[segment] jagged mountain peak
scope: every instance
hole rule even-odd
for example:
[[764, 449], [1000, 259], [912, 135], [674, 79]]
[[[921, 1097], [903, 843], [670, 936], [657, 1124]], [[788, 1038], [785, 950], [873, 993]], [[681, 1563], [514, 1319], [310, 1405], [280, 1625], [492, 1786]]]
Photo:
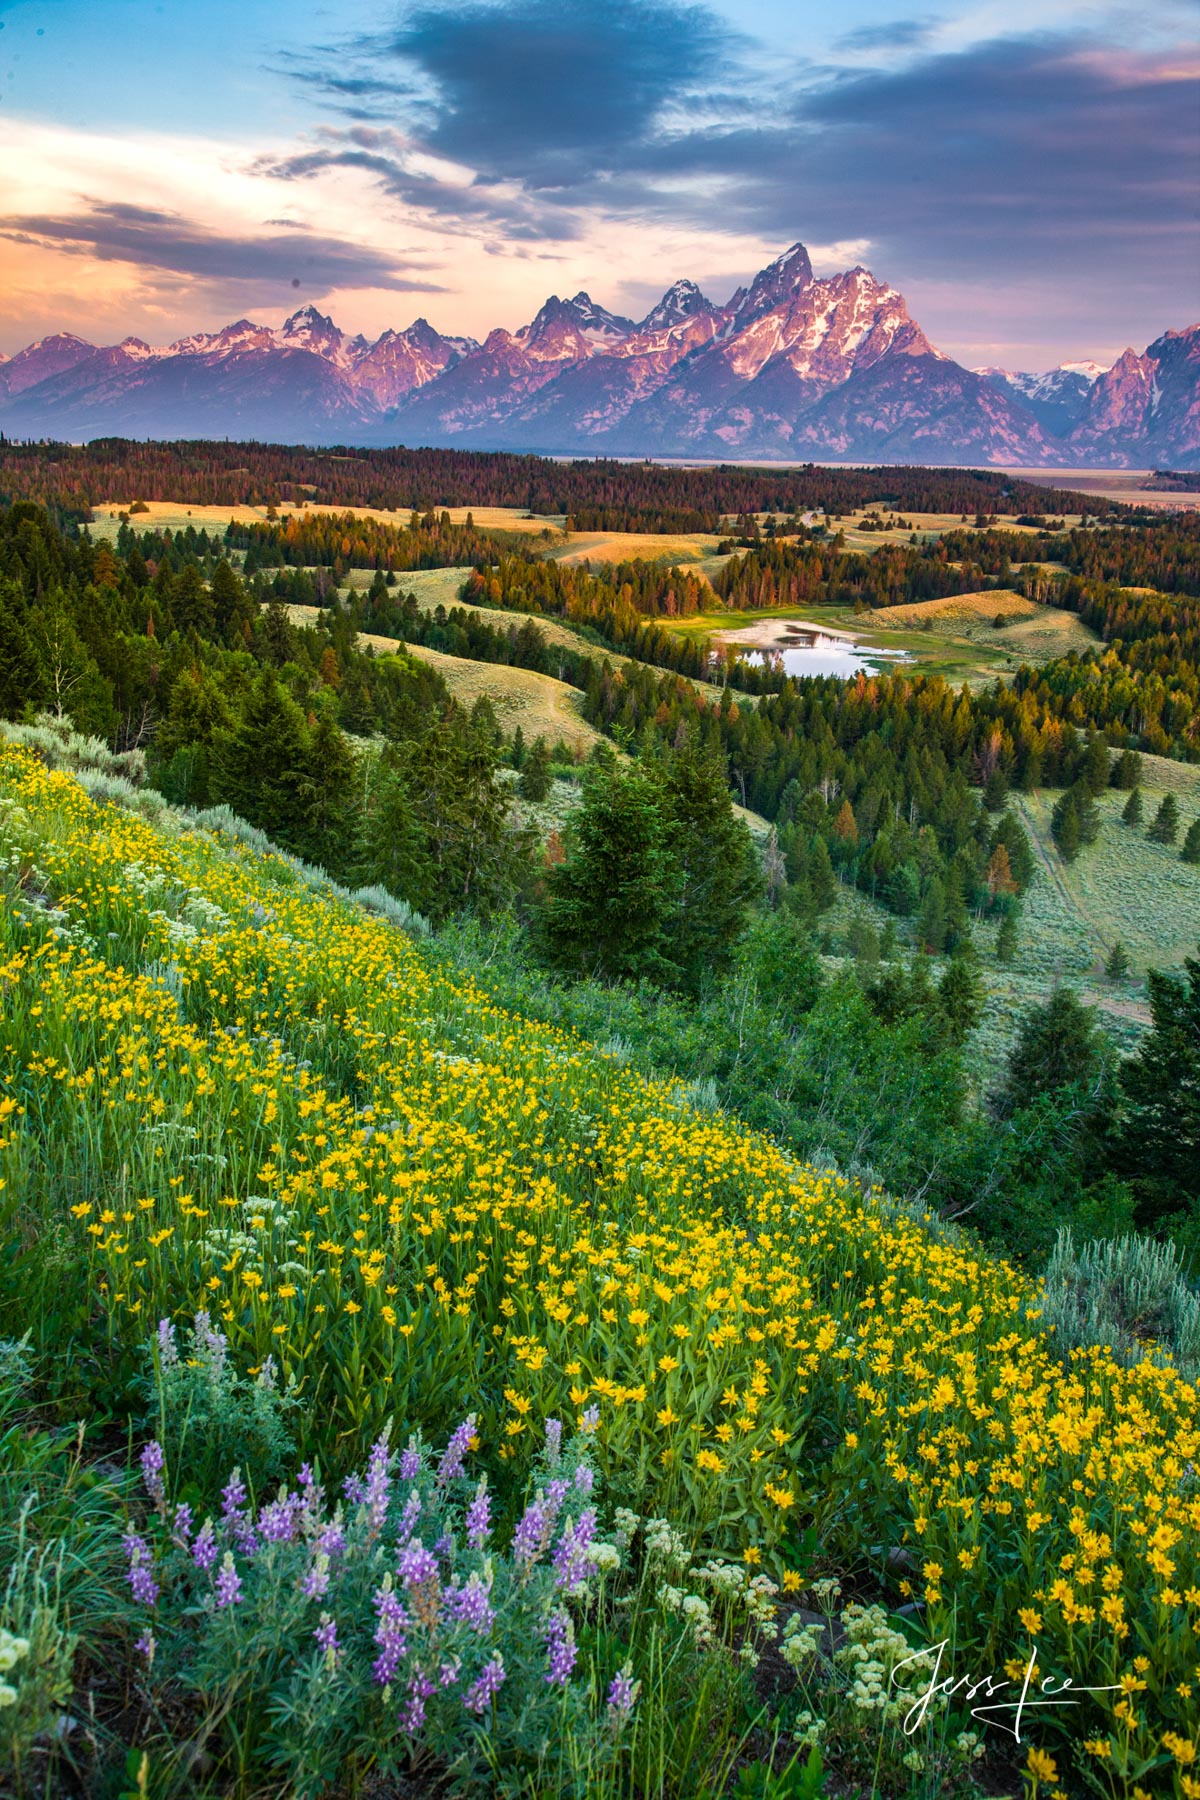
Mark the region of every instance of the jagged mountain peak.
[[704, 295], [696, 283], [688, 279], [680, 279], [672, 284], [636, 328], [639, 334], [671, 328], [687, 320], [715, 312], [716, 308]]
[[797, 241], [758, 273], [747, 288], [739, 288], [727, 305], [732, 327], [737, 330], [760, 315], [788, 302], [798, 292], [809, 285], [814, 279], [810, 257], [805, 246]]

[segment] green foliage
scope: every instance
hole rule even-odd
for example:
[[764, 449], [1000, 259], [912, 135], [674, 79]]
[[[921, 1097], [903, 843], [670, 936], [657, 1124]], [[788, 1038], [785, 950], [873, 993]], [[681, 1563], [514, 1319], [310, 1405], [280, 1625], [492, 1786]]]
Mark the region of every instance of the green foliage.
[[1098, 1100], [1111, 1068], [1111, 1050], [1097, 1022], [1095, 1009], [1083, 1006], [1069, 987], [1058, 987], [1044, 1005], [1033, 1008], [1022, 1020], [1007, 1066], [1005, 1079], [996, 1101], [1003, 1112], [1012, 1113], [1068, 1088]]
[[1107, 1346], [1123, 1363], [1134, 1364], [1152, 1350], [1165, 1351], [1188, 1381], [1200, 1377], [1200, 1296], [1186, 1275], [1175, 1246], [1130, 1236], [1076, 1245], [1070, 1228], [1060, 1230], [1046, 1271], [1042, 1318], [1065, 1355], [1084, 1346]]
[[1179, 814], [1178, 803], [1174, 794], [1167, 791], [1146, 834], [1151, 841], [1169, 846], [1175, 842], [1179, 826]]
[[1122, 822], [1133, 829], [1141, 825], [1143, 817], [1143, 799], [1140, 787], [1135, 786], [1131, 792], [1121, 814]]
[[1124, 982], [1128, 978], [1130, 971], [1130, 964], [1127, 950], [1121, 940], [1116, 940], [1105, 963], [1105, 974], [1110, 981], [1116, 983]]
[[537, 926], [542, 951], [552, 968], [610, 979], [639, 978], [671, 979], [678, 972], [668, 948], [668, 922], [679, 887], [679, 874], [658, 782], [640, 768], [606, 770], [596, 767], [587, 776], [581, 804], [570, 820], [565, 860], [550, 870]]
[[1182, 973], [1175, 975], [1151, 969], [1146, 979], [1153, 1023], [1136, 1056], [1124, 1065], [1120, 1087], [1127, 1109], [1119, 1138], [1118, 1166], [1133, 1184], [1144, 1216], [1149, 1221], [1188, 1211], [1194, 1216], [1200, 1204], [1200, 959], [1186, 959]]
[[520, 769], [519, 790], [522, 798], [534, 803], [540, 803], [548, 797], [551, 787], [551, 753], [544, 737], [540, 735], [518, 765]]
[[1200, 818], [1196, 818], [1188, 827], [1181, 852], [1181, 861], [1193, 865], [1200, 865]]

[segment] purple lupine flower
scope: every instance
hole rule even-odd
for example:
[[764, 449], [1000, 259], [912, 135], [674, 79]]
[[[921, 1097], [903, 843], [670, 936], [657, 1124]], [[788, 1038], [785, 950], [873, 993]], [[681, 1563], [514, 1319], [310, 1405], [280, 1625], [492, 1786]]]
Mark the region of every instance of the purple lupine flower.
[[404, 1543], [411, 1537], [422, 1508], [421, 1494], [413, 1487], [407, 1501], [397, 1529], [397, 1540]]
[[563, 1686], [567, 1684], [573, 1671], [578, 1653], [572, 1623], [566, 1615], [557, 1612], [551, 1615], [547, 1629], [546, 1640], [548, 1660], [548, 1671], [543, 1679], [549, 1684]]
[[148, 1668], [152, 1665], [156, 1647], [156, 1641], [153, 1634], [149, 1631], [145, 1631], [136, 1641], [135, 1650], [145, 1658]]
[[301, 1592], [306, 1599], [323, 1599], [330, 1585], [330, 1561], [327, 1554], [317, 1551], [313, 1562], [301, 1581]]
[[216, 1601], [218, 1608], [236, 1605], [242, 1597], [242, 1589], [241, 1580], [235, 1565], [232, 1553], [227, 1551], [224, 1556], [221, 1567], [217, 1574], [215, 1586]]
[[205, 1573], [210, 1572], [217, 1560], [219, 1554], [212, 1519], [208, 1518], [196, 1536], [192, 1546], [192, 1555], [195, 1565]]
[[378, 1623], [373, 1637], [380, 1652], [373, 1666], [373, 1677], [378, 1684], [385, 1687], [394, 1679], [401, 1660], [407, 1651], [407, 1643], [404, 1633], [411, 1620], [390, 1585], [383, 1585], [374, 1595], [373, 1604], [378, 1615]]
[[241, 1477], [240, 1468], [234, 1468], [227, 1484], [222, 1493], [222, 1511], [224, 1519], [229, 1523], [245, 1508], [248, 1497], [247, 1489]]
[[345, 1478], [343, 1485], [343, 1491], [346, 1498], [352, 1504], [362, 1504], [366, 1498], [366, 1488], [364, 1482], [357, 1474], [352, 1473]]
[[413, 1538], [401, 1553], [397, 1565], [398, 1572], [407, 1587], [419, 1586], [437, 1579], [438, 1569], [436, 1559], [420, 1540]]
[[408, 1446], [401, 1454], [399, 1466], [399, 1474], [401, 1479], [408, 1481], [415, 1479], [420, 1472], [421, 1462], [421, 1452], [416, 1440], [410, 1439]]
[[545, 1498], [540, 1492], [528, 1505], [514, 1532], [512, 1543], [512, 1553], [515, 1560], [525, 1569], [529, 1569], [539, 1558], [548, 1544], [552, 1529], [552, 1519], [548, 1516]]
[[303, 1509], [303, 1503], [299, 1497], [284, 1493], [275, 1501], [262, 1506], [259, 1511], [258, 1526], [264, 1541], [269, 1544], [294, 1542], [299, 1526], [299, 1516]]
[[400, 1731], [413, 1738], [425, 1722], [425, 1700], [435, 1692], [434, 1683], [419, 1669], [409, 1680], [409, 1705], [401, 1712], [398, 1722]]
[[141, 1473], [147, 1492], [156, 1505], [161, 1506], [165, 1500], [165, 1490], [163, 1478], [163, 1471], [165, 1464], [165, 1455], [161, 1444], [156, 1440], [152, 1440], [144, 1446], [140, 1459]]
[[164, 1317], [159, 1322], [157, 1329], [157, 1342], [160, 1365], [164, 1368], [175, 1368], [179, 1362], [179, 1356], [176, 1344], [174, 1327], [170, 1320]]
[[450, 1588], [446, 1595], [446, 1603], [451, 1616], [481, 1636], [489, 1632], [494, 1622], [495, 1613], [490, 1603], [490, 1587], [475, 1571], [464, 1586]]
[[562, 1533], [554, 1554], [555, 1585], [570, 1592], [586, 1578], [589, 1568], [587, 1550], [595, 1535], [596, 1515], [594, 1509], [586, 1509], [573, 1524], [569, 1521]]
[[475, 1434], [477, 1418], [476, 1414], [469, 1414], [452, 1434], [438, 1466], [437, 1479], [439, 1485], [444, 1485], [450, 1480], [461, 1474], [464, 1460]]
[[193, 1528], [193, 1513], [190, 1504], [181, 1501], [175, 1506], [172, 1525], [172, 1533], [177, 1542], [186, 1548]]
[[479, 1551], [485, 1547], [491, 1531], [490, 1514], [490, 1499], [485, 1478], [481, 1479], [475, 1495], [467, 1509], [465, 1517], [466, 1534], [468, 1546]]
[[320, 1648], [324, 1653], [327, 1667], [332, 1670], [336, 1664], [340, 1653], [340, 1647], [337, 1636], [337, 1625], [335, 1620], [329, 1613], [322, 1613], [318, 1625], [313, 1632], [313, 1636]]
[[214, 1373], [219, 1376], [224, 1367], [227, 1353], [227, 1341], [221, 1331], [212, 1329], [208, 1310], [202, 1310], [195, 1315], [195, 1338], [207, 1353], [213, 1365]]
[[367, 1478], [363, 1495], [364, 1502], [369, 1506], [372, 1528], [376, 1531], [381, 1530], [386, 1518], [390, 1494], [389, 1451], [386, 1431], [372, 1447], [368, 1463]]
[[445, 1560], [450, 1558], [454, 1549], [454, 1540], [452, 1534], [444, 1533], [434, 1542], [433, 1551], [435, 1557]]
[[346, 1540], [340, 1518], [336, 1518], [323, 1528], [316, 1541], [317, 1549], [331, 1559], [343, 1553], [346, 1548]]
[[323, 1505], [323, 1487], [316, 1479], [310, 1464], [304, 1462], [299, 1471], [297, 1477], [297, 1486], [302, 1496], [302, 1511], [305, 1518], [313, 1522], [320, 1517]]
[[455, 1683], [461, 1671], [461, 1661], [456, 1657], [452, 1657], [443, 1662], [439, 1669], [439, 1684], [443, 1689]]
[[484, 1713], [506, 1678], [506, 1673], [501, 1656], [497, 1654], [490, 1660], [465, 1696], [463, 1703], [466, 1709], [480, 1715]]
[[574, 1486], [577, 1492], [583, 1496], [588, 1496], [593, 1492], [595, 1481], [595, 1473], [589, 1464], [582, 1464], [577, 1468], [574, 1478]]
[[637, 1695], [638, 1685], [633, 1682], [631, 1676], [631, 1665], [627, 1663], [612, 1679], [607, 1698], [607, 1705], [611, 1718], [619, 1725], [627, 1719], [633, 1708]]
[[121, 1538], [129, 1563], [127, 1578], [136, 1602], [151, 1608], [155, 1606], [160, 1589], [153, 1577], [151, 1552], [145, 1540], [137, 1532], [129, 1531]]
[[545, 1444], [546, 1454], [552, 1468], [558, 1465], [561, 1455], [561, 1444], [563, 1427], [561, 1419], [549, 1418], [544, 1422]]

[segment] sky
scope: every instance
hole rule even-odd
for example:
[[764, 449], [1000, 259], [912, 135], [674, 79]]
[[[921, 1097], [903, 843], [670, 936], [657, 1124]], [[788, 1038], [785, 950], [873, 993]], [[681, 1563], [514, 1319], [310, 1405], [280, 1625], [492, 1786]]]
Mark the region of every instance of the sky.
[[690, 277], [719, 302], [793, 241], [807, 244], [818, 275], [862, 263], [900, 290], [933, 343], [966, 364], [1038, 369], [1075, 359], [1112, 360], [1200, 317], [1200, 13], [1180, 0], [1116, 6], [1072, 0], [836, 0], [418, 0], [412, 5], [251, 0], [0, 0], [0, 353], [59, 330], [107, 344], [133, 334], [157, 345], [245, 317], [273, 325], [307, 302], [369, 337], [423, 315], [441, 331], [477, 335], [526, 323], [549, 293], [585, 291], [615, 312], [640, 317], [675, 278]]

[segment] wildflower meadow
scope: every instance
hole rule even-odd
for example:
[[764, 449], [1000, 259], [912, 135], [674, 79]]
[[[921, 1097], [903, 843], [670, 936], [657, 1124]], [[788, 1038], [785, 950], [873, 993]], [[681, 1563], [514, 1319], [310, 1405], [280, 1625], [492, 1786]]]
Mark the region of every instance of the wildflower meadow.
[[[542, 1783], [511, 1792], [700, 1792], [629, 1750], [655, 1681], [618, 1657], [619, 1592], [651, 1520], [670, 1536], [651, 1586], [654, 1605], [698, 1654], [714, 1633], [736, 1667], [772, 1649], [795, 1693], [787, 1723], [798, 1795], [810, 1751], [858, 1756], [860, 1790], [876, 1779], [861, 1722], [919, 1694], [921, 1673], [1074, 1684], [1078, 1705], [1029, 1710], [1020, 1744], [994, 1733], [1030, 1792], [1200, 1793], [1200, 1430], [1196, 1391], [1162, 1355], [1128, 1363], [1101, 1346], [1063, 1347], [1042, 1326], [1039, 1287], [967, 1240], [786, 1153], [668, 1082], [648, 1082], [578, 1038], [509, 1014], [435, 950], [295, 866], [172, 814], [152, 824], [10, 746], [0, 758], [0, 1162], [5, 1304], [52, 1375], [60, 1413], [85, 1392], [110, 1409], [139, 1381], [150, 1386], [139, 1487], [122, 1491], [127, 1600], [144, 1683], [173, 1678], [211, 1700], [244, 1632], [277, 1633], [237, 1704], [261, 1703], [264, 1752], [285, 1793], [331, 1792], [353, 1758], [396, 1769], [422, 1743], [465, 1782], [521, 1767]], [[266, 1376], [273, 1397], [258, 1422], [246, 1400], [241, 1475], [212, 1461], [209, 1536], [200, 1499], [205, 1414], [169, 1401], [174, 1369], [205, 1363], [200, 1330], [247, 1394]], [[987, 1734], [961, 1696], [944, 1759], [896, 1739], [895, 1775], [932, 1794], [969, 1780]], [[0, 1617], [0, 1681], [17, 1681], [19, 1622]], [[538, 1678], [505, 1685], [519, 1641]], [[507, 1619], [503, 1644], [478, 1626], [486, 1612]], [[556, 1742], [557, 1773], [532, 1745]]]

